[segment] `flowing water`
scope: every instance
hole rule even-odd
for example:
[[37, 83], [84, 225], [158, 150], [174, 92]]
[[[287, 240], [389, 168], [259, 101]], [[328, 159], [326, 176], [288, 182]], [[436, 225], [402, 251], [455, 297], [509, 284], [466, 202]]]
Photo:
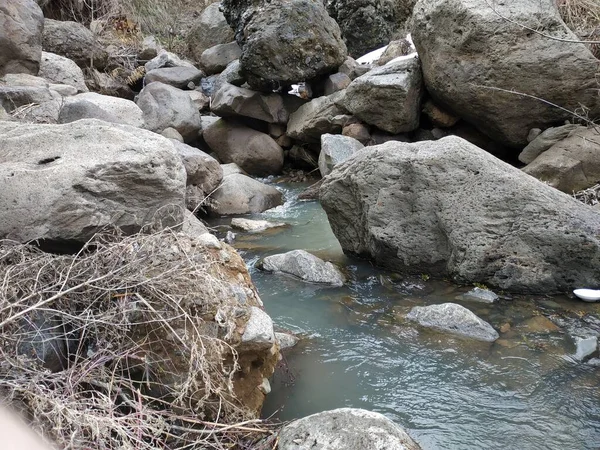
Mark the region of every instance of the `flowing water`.
[[[288, 350], [275, 376], [263, 411], [265, 415], [287, 420], [338, 407], [358, 407], [380, 412], [406, 428], [425, 450], [442, 449], [600, 449], [600, 368], [573, 361], [574, 347], [568, 331], [578, 327], [600, 328], [600, 304], [590, 304], [567, 298], [506, 298], [494, 305], [455, 301], [455, 296], [470, 289], [446, 282], [404, 277], [374, 268], [367, 262], [346, 257], [331, 231], [325, 214], [317, 202], [298, 202], [295, 197], [306, 185], [281, 185], [288, 199], [285, 205], [249, 218], [286, 221], [291, 227], [258, 234], [238, 233], [234, 245], [245, 258], [266, 309], [278, 327], [292, 331], [304, 338], [295, 348]], [[418, 328], [402, 318], [413, 306], [441, 303], [449, 300], [462, 304], [503, 332], [496, 343], [488, 344]], [[339, 265], [349, 277], [348, 285], [340, 288], [323, 287], [304, 283], [288, 276], [260, 272], [253, 266], [261, 257], [294, 249], [304, 249]]]

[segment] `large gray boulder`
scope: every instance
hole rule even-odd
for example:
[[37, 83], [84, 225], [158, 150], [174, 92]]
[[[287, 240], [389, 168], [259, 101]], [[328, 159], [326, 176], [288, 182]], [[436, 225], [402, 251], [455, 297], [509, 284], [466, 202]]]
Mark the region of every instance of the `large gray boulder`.
[[83, 71], [75, 62], [62, 56], [47, 52], [42, 52], [42, 56], [38, 75], [53, 83], [70, 85], [76, 88], [78, 92], [89, 92], [85, 83]]
[[7, 112], [12, 112], [21, 107], [32, 105], [40, 105], [46, 102], [60, 100], [62, 96], [49, 87], [51, 86], [45, 79], [24, 73], [20, 74], [8, 74], [0, 79], [0, 104]]
[[279, 173], [283, 166], [284, 157], [282, 148], [268, 134], [260, 132], [241, 124], [220, 119], [203, 131], [203, 138], [209, 146], [223, 163], [235, 163], [249, 174], [259, 176], [273, 175]]
[[409, 321], [414, 321], [425, 327], [440, 330], [478, 340], [489, 342], [494, 342], [499, 336], [495, 329], [488, 323], [477, 316], [468, 309], [460, 305], [452, 303], [443, 303], [445, 304], [432, 305], [423, 307], [415, 306], [406, 317]]
[[147, 84], [154, 82], [160, 82], [181, 89], [193, 89], [200, 85], [201, 79], [206, 75], [202, 72], [194, 67], [165, 67], [161, 68], [155, 69], [146, 73], [144, 81]]
[[18, 1], [2, 0], [0, 4], [0, 76], [10, 73], [25, 73], [37, 76], [42, 52], [42, 33], [44, 21], [41, 9], [34, 0], [22, 0]]
[[540, 155], [532, 162], [523, 169], [524, 172], [568, 194], [589, 188], [600, 182], [600, 132], [594, 127], [588, 128], [580, 127], [571, 132], [569, 136], [555, 144]]
[[348, 159], [357, 151], [365, 147], [364, 145], [357, 140], [351, 137], [340, 135], [323, 134], [321, 138], [321, 150], [318, 161], [319, 169], [322, 177], [324, 177], [330, 173], [334, 167]]
[[36, 239], [87, 241], [94, 233], [115, 225], [127, 233], [135, 233], [144, 225], [158, 221], [164, 226], [177, 225], [183, 218], [186, 171], [170, 141], [151, 132], [128, 126], [110, 124], [95, 120], [81, 120], [67, 125], [47, 125], [0, 122], [0, 190], [0, 207], [4, 213], [0, 219], [0, 237], [24, 242]]
[[225, 176], [220, 186], [211, 196], [211, 200], [206, 209], [213, 215], [228, 215], [258, 213], [283, 204], [283, 196], [280, 191], [273, 187], [260, 182], [242, 174], [236, 173]]
[[336, 71], [346, 58], [347, 52], [337, 24], [327, 13], [321, 1], [305, 0], [223, 0], [222, 4], [225, 17], [234, 30], [236, 39], [242, 49], [241, 67], [251, 87], [269, 92], [302, 81], [308, 81], [321, 75]]
[[326, 7], [329, 14], [338, 24], [350, 55], [355, 58], [362, 56], [389, 43], [396, 28], [395, 0], [326, 0]]
[[365, 410], [352, 408], [341, 408], [311, 415], [285, 425], [280, 431], [278, 449], [283, 450], [310, 450], [314, 449], [327, 450], [420, 450], [420, 446], [399, 426], [381, 414]]
[[159, 133], [168, 128], [173, 128], [179, 132], [186, 142], [194, 142], [197, 138], [198, 134], [201, 129], [201, 121], [199, 112], [189, 95], [184, 91], [160, 82], [154, 82], [147, 85], [140, 93], [137, 102], [137, 104], [142, 111], [146, 128], [152, 131]]
[[560, 17], [554, 0], [527, 0], [516, 2], [491, 2], [487, 0], [421, 0], [415, 5], [412, 36], [422, 62], [425, 85], [436, 103], [466, 120], [493, 139], [509, 147], [521, 148], [527, 145], [527, 136], [531, 128], [545, 129], [573, 116], [565, 110], [576, 111], [583, 105], [589, 108], [589, 115], [592, 119], [600, 115], [600, 98], [597, 94], [598, 61], [567, 27]]
[[232, 62], [239, 59], [241, 55], [241, 49], [237, 42], [234, 41], [229, 43], [221, 44], [206, 49], [202, 54], [199, 61], [200, 65], [205, 71], [209, 75], [220, 73]]
[[[100, 94], [93, 92], [87, 92], [65, 99], [64, 105], [82, 112], [81, 118], [95, 118], [121, 124], [133, 126], [141, 128], [145, 124], [142, 110], [133, 101], [121, 98]], [[90, 103], [105, 113], [104, 115], [99, 115], [97, 109], [88, 107]]]
[[43, 30], [43, 47], [44, 51], [60, 55], [72, 60], [81, 68], [93, 67], [99, 70], [103, 70], [108, 62], [108, 54], [90, 30], [79, 23], [71, 21], [58, 21], [50, 19], [45, 19]]
[[451, 136], [435, 141], [425, 141], [412, 144], [391, 141], [358, 153], [334, 169], [321, 186], [320, 198], [334, 232], [346, 252], [364, 256], [391, 270], [453, 278], [466, 284], [477, 282], [509, 291], [541, 293], [563, 292], [579, 286], [592, 286], [600, 284], [600, 236], [600, 214], [589, 207], [503, 162], [461, 138]]
[[357, 78], [348, 87], [341, 103], [348, 111], [363, 121], [389, 133], [394, 134], [416, 130], [419, 126], [419, 119], [421, 112], [421, 100], [423, 93], [423, 85], [419, 58], [411, 58], [404, 60], [391, 62], [381, 67], [376, 68]]
[[306, 282], [336, 286], [344, 286], [345, 278], [341, 271], [331, 263], [323, 260], [303, 250], [295, 250], [285, 253], [268, 256], [263, 259], [260, 264], [260, 268], [264, 271], [285, 273], [292, 275]]
[[216, 114], [223, 117], [242, 116], [256, 119], [271, 123], [286, 123], [289, 118], [289, 113], [285, 105], [281, 95], [273, 93], [268, 94], [262, 93], [249, 89], [235, 86], [226, 82], [221, 86], [212, 99], [211, 104], [211, 111]]
[[318, 97], [299, 107], [295, 112], [290, 115], [286, 134], [291, 138], [307, 142], [314, 143], [320, 142], [321, 135], [325, 133], [336, 134], [342, 132], [342, 124], [335, 120], [336, 116], [344, 115], [345, 111], [339, 104], [345, 95], [345, 91], [341, 91], [328, 96]]
[[194, 22], [186, 38], [186, 42], [189, 50], [195, 61], [199, 62], [202, 54], [205, 50], [216, 45], [231, 42], [234, 38], [234, 33], [219, 8], [219, 2], [215, 2], [207, 7]]
[[74, 122], [83, 119], [96, 119], [111, 123], [124, 124], [118, 117], [93, 103], [86, 100], [81, 99], [77, 101], [73, 101], [61, 102], [58, 115], [57, 122], [63, 124]]
[[530, 164], [540, 155], [544, 152], [576, 131], [586, 128], [576, 124], [567, 124], [562, 126], [549, 128], [545, 130], [535, 137], [522, 151], [519, 155], [518, 160], [526, 164]]

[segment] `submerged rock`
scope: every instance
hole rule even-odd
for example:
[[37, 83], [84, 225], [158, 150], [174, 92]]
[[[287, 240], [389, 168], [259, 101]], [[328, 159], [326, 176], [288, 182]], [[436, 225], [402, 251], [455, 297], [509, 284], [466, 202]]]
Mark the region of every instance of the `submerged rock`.
[[337, 24], [327, 13], [321, 1], [308, 0], [223, 0], [222, 4], [225, 17], [235, 31], [236, 40], [242, 48], [242, 54], [240, 60], [241, 67], [251, 87], [269, 92], [302, 81], [308, 81], [320, 75], [335, 71], [345, 60], [347, 51]]
[[589, 207], [503, 162], [461, 138], [450, 136], [439, 140], [414, 143], [391, 142], [362, 151], [340, 165], [326, 178], [320, 191], [320, 198], [334, 232], [346, 252], [366, 257], [391, 270], [419, 274], [426, 273], [441, 277], [452, 277], [465, 284], [480, 283], [515, 292], [552, 293], [568, 291], [576, 287], [600, 285], [600, 235], [600, 214]]
[[264, 231], [268, 229], [286, 227], [289, 225], [281, 222], [271, 222], [263, 220], [253, 220], [241, 218], [234, 218], [231, 222], [232, 228], [239, 229], [244, 231], [253, 232], [257, 232]]
[[282, 350], [294, 347], [298, 343], [300, 339], [296, 336], [294, 334], [281, 332], [276, 332], [275, 334], [276, 340], [279, 344], [280, 350]]
[[479, 302], [484, 303], [494, 303], [499, 299], [498, 295], [488, 289], [484, 289], [476, 287], [469, 291], [456, 297], [457, 300], [470, 300]]
[[349, 408], [341, 408], [311, 415], [285, 425], [279, 433], [279, 450], [307, 450], [311, 449], [334, 450], [420, 450], [420, 446], [399, 426], [381, 414], [361, 409]]
[[582, 361], [591, 355], [595, 353], [598, 347], [598, 336], [590, 336], [584, 337], [574, 336], [573, 338], [576, 348], [576, 352], [572, 357], [578, 361]]
[[265, 257], [260, 264], [260, 268], [266, 271], [275, 272], [281, 272], [293, 275], [307, 282], [337, 286], [342, 286], [345, 281], [344, 275], [331, 262], [326, 262], [319, 258], [303, 250], [294, 250], [289, 252]]
[[445, 303], [438, 305], [432, 305], [424, 307], [415, 306], [406, 317], [408, 320], [417, 322], [422, 326], [448, 332], [459, 335], [487, 342], [494, 342], [499, 336], [495, 329], [488, 323], [484, 321], [466, 308], [460, 305], [452, 303]]
[[598, 61], [590, 51], [564, 23], [553, 0], [494, 3], [484, 0], [419, 0], [414, 9], [412, 37], [421, 60], [426, 88], [435, 102], [469, 122], [493, 139], [509, 147], [520, 149], [528, 143], [527, 136], [532, 128], [547, 128], [572, 117], [571, 111], [578, 111], [582, 105], [588, 108], [590, 119], [600, 116], [600, 98], [597, 94]]

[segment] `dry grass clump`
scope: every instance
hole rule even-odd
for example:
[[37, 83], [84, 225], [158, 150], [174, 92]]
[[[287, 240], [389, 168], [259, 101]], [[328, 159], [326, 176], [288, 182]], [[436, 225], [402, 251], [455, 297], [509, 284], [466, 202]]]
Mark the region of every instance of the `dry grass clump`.
[[579, 38], [583, 41], [599, 41], [598, 43], [588, 44], [593, 54], [600, 59], [600, 1], [596, 0], [557, 0], [559, 11], [564, 21]]
[[265, 425], [251, 416], [234, 398], [231, 381], [237, 368], [237, 355], [231, 344], [240, 314], [239, 304], [232, 300], [231, 288], [213, 267], [218, 261], [204, 248], [197, 248], [183, 235], [166, 230], [158, 233], [124, 238], [115, 233], [96, 236], [76, 255], [51, 255], [31, 246], [0, 240], [0, 399], [23, 412], [36, 430], [64, 449], [124, 449], [261, 448], [255, 441], [271, 434]]

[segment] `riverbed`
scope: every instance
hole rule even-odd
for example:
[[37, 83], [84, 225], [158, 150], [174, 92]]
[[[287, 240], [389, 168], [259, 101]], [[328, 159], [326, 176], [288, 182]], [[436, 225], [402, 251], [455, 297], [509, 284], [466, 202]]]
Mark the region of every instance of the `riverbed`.
[[[600, 304], [585, 303], [569, 297], [519, 297], [503, 295], [499, 303], [491, 305], [455, 300], [456, 296], [469, 290], [473, 286], [458, 286], [447, 280], [431, 280], [426, 275], [407, 277], [381, 270], [364, 261], [344, 255], [328, 224], [326, 215], [317, 201], [298, 201], [297, 196], [308, 184], [277, 184], [286, 195], [286, 204], [264, 213], [244, 217], [287, 222], [289, 227], [256, 234], [237, 232], [234, 244], [246, 261], [267, 310], [279, 329], [292, 331], [303, 339], [296, 347], [287, 351], [271, 383], [272, 391], [267, 398], [262, 414], [284, 421], [339, 407], [364, 408], [382, 413], [403, 426], [426, 450], [457, 449], [591, 450], [600, 448], [600, 368], [574, 360], [575, 349], [570, 335], [581, 328], [600, 330]], [[413, 307], [450, 301], [462, 304], [503, 332], [495, 343], [489, 344], [422, 329], [402, 318]], [[304, 249], [341, 267], [350, 280], [345, 287], [335, 288], [307, 284], [288, 276], [261, 272], [254, 266], [261, 257], [295, 249]], [[212, 223], [222, 236], [230, 219], [219, 219]]]

